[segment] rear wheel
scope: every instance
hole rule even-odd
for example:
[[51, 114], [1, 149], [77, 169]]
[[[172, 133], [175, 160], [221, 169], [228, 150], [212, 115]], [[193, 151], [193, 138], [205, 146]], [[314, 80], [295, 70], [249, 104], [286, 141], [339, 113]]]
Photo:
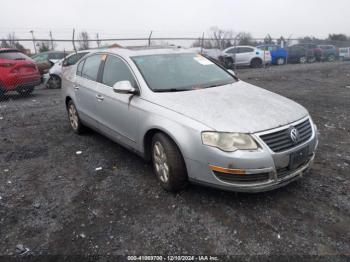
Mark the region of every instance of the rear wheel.
[[17, 90], [17, 92], [21, 95], [28, 95], [32, 93], [34, 91], [34, 87], [30, 87], [28, 88], [22, 88]]
[[67, 105], [68, 116], [71, 128], [75, 133], [80, 134], [84, 131], [84, 127], [80, 119], [76, 108], [72, 100], [70, 100]]
[[317, 60], [315, 56], [310, 56], [312, 57], [309, 57], [307, 62], [309, 63], [313, 63], [317, 61], [315, 60]]
[[47, 88], [52, 89], [57, 89], [61, 88], [61, 79], [60, 77], [55, 75], [51, 75], [47, 83]]
[[276, 61], [277, 65], [284, 65], [285, 63], [285, 58], [281, 57], [279, 57], [279, 59], [278, 57]]
[[301, 56], [299, 59], [299, 63], [302, 64], [308, 63], [307, 62], [307, 57], [305, 56]]
[[332, 62], [336, 61], [335, 60], [335, 56], [334, 55], [330, 55], [327, 57], [327, 61]]
[[257, 58], [255, 58], [251, 61], [250, 66], [253, 68], [258, 68], [262, 67], [263, 63], [261, 59]]
[[184, 188], [188, 183], [187, 172], [184, 160], [180, 151], [177, 146], [169, 137], [162, 133], [157, 133], [153, 136], [152, 143], [152, 160], [155, 174], [161, 185], [164, 189], [171, 192], [175, 192], [180, 190]]

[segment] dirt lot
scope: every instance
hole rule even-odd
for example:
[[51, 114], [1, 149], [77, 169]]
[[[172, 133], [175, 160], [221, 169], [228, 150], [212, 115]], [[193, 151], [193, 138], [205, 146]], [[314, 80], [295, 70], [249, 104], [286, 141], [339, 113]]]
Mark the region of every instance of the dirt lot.
[[[79, 136], [71, 133], [59, 90], [37, 89], [32, 96], [23, 98], [11, 94], [0, 102], [0, 254], [16, 254], [16, 246], [21, 243], [35, 254], [191, 254], [281, 254], [288, 255], [319, 254], [323, 255], [350, 254], [350, 86], [350, 63], [339, 62], [304, 65], [290, 65], [265, 69], [240, 69], [237, 74], [244, 80], [293, 99], [305, 106], [310, 112], [320, 131], [320, 144], [313, 169], [300, 180], [281, 189], [261, 194], [238, 194], [196, 186], [191, 186], [181, 193], [174, 195], [163, 191], [157, 183], [150, 166], [137, 156], [107, 139], [91, 131], [87, 135]], [[94, 171], [98, 167], [103, 167], [102, 171]], [[80, 156], [75, 153], [82, 150]]]

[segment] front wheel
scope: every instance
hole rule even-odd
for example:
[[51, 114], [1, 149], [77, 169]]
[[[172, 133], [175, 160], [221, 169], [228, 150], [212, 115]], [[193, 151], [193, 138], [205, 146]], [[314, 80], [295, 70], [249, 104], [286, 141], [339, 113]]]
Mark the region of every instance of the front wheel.
[[253, 68], [258, 68], [262, 67], [263, 63], [261, 59], [257, 58], [255, 58], [251, 61], [250, 66]]
[[180, 151], [177, 146], [169, 137], [162, 133], [156, 133], [152, 140], [152, 160], [155, 174], [162, 187], [167, 191], [176, 192], [184, 188], [188, 184], [187, 172], [184, 160]]
[[61, 79], [60, 77], [55, 75], [51, 75], [47, 83], [47, 88], [52, 89], [57, 89], [61, 88]]

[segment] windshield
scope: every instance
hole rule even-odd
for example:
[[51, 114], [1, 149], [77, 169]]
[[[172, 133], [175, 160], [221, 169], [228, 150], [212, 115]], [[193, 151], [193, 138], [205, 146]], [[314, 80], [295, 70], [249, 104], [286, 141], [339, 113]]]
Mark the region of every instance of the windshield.
[[200, 55], [192, 53], [184, 53], [180, 54], [163, 54], [140, 56], [132, 57], [132, 59], [137, 66], [151, 90], [157, 92], [180, 91], [185, 91], [206, 88], [233, 83], [236, 81], [234, 77], [212, 62], [204, 57]]

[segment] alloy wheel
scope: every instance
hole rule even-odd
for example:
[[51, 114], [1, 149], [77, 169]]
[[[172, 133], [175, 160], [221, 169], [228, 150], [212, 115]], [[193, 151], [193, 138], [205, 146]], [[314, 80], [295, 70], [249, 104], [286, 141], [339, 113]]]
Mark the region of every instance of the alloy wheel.
[[165, 150], [162, 144], [158, 141], [157, 140], [154, 144], [153, 153], [154, 164], [156, 173], [159, 178], [163, 183], [167, 183], [169, 179], [169, 167]]
[[74, 130], [77, 130], [78, 126], [78, 120], [79, 122], [77, 111], [74, 105], [72, 103], [69, 107], [68, 111], [69, 119], [71, 126]]

